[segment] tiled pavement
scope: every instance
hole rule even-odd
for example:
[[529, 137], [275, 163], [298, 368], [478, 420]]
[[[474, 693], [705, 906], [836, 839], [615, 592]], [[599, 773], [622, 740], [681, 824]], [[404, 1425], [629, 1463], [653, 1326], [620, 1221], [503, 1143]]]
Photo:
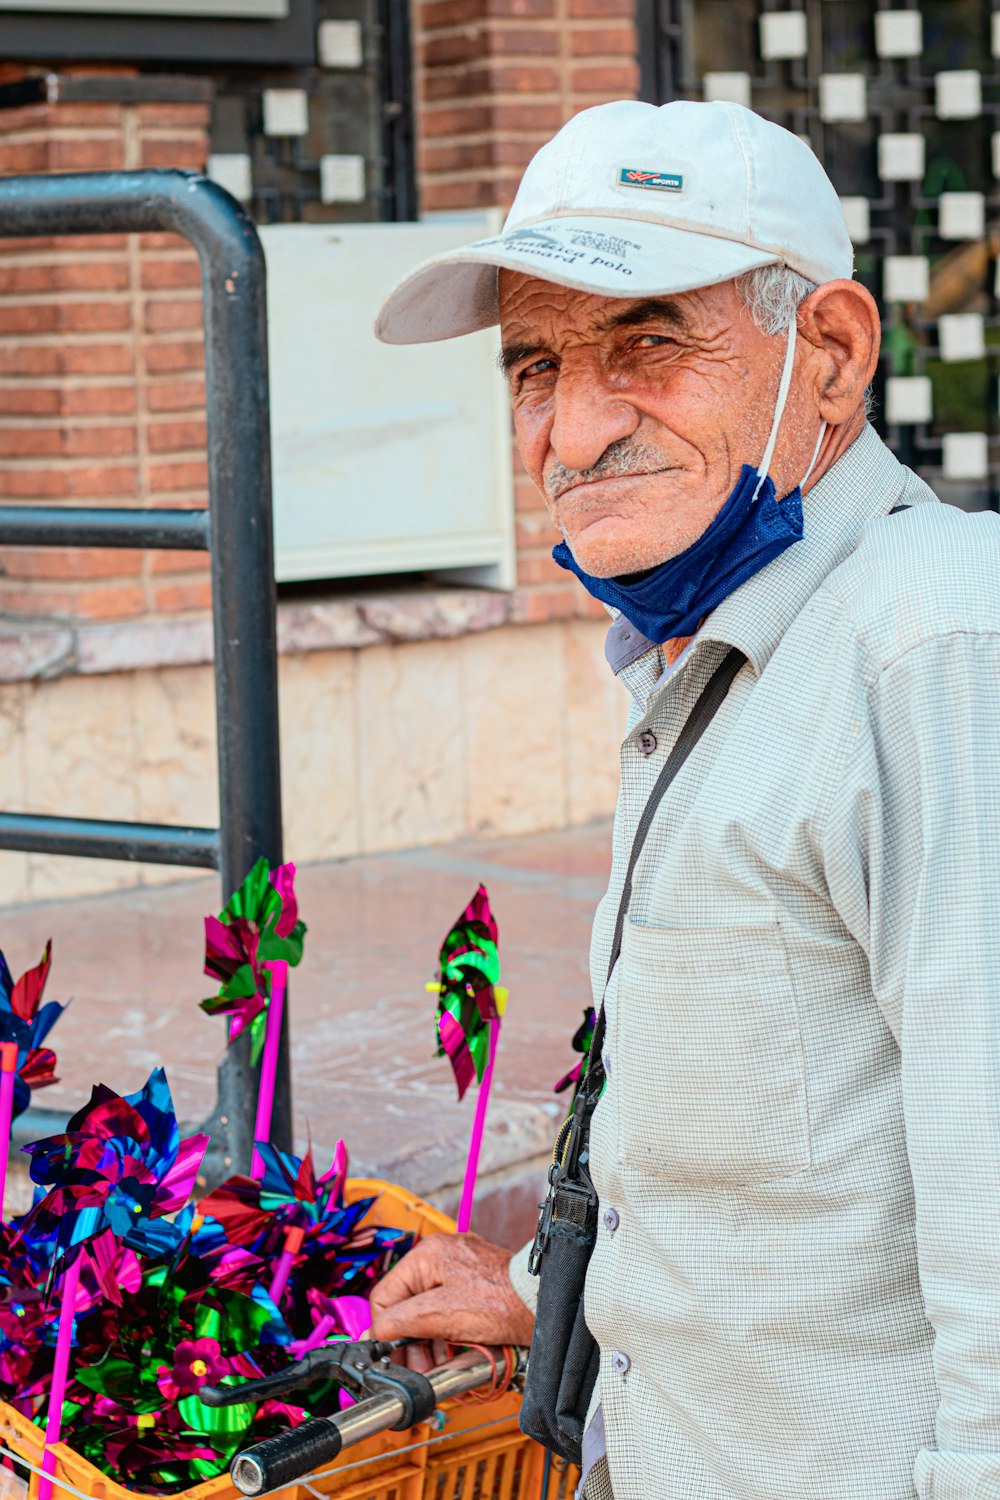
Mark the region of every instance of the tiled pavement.
[[[551, 1087], [574, 1059], [569, 1043], [589, 996], [587, 953], [591, 916], [604, 888], [610, 857], [610, 827], [605, 824], [520, 838], [476, 840], [303, 867], [297, 881], [300, 909], [309, 927], [304, 960], [290, 984], [295, 1128], [299, 1150], [310, 1136], [323, 1167], [338, 1136], [346, 1139], [355, 1174], [390, 1178], [448, 1207], [455, 1206], [474, 1100], [471, 1092], [459, 1106], [447, 1061], [434, 1058], [433, 998], [423, 988], [434, 972], [437, 944], [481, 879], [488, 887], [500, 928], [501, 961], [510, 999], [499, 1050], [474, 1227], [503, 1242], [518, 1244], [530, 1230], [553, 1135], [564, 1106]], [[54, 939], [48, 998], [74, 1000], [52, 1035], [61, 1082], [35, 1096], [38, 1106], [69, 1113], [99, 1080], [125, 1093], [138, 1087], [154, 1065], [165, 1065], [181, 1119], [199, 1123], [211, 1109], [224, 1028], [198, 1011], [197, 1000], [212, 988], [202, 976], [202, 917], [219, 902], [214, 876], [97, 897], [0, 910], [0, 943], [15, 974], [35, 961], [47, 936]]]

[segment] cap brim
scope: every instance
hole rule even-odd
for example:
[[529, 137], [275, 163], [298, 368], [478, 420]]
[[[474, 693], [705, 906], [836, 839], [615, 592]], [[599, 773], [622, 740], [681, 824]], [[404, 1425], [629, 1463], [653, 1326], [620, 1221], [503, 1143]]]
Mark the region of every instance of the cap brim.
[[395, 345], [443, 340], [487, 328], [498, 323], [497, 269], [506, 268], [592, 294], [630, 298], [673, 294], [723, 282], [755, 268], [779, 261], [781, 256], [712, 235], [645, 221], [599, 216], [579, 216], [548, 219], [438, 255], [415, 269], [388, 294], [377, 314], [374, 332], [381, 341]]

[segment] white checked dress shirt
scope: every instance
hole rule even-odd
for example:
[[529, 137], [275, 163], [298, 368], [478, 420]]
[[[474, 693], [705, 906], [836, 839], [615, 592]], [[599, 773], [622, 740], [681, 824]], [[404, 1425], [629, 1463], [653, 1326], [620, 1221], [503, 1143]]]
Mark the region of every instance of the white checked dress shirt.
[[[625, 743], [610, 888], [595, 917], [591, 977], [599, 1003], [625, 863], [647, 795], [696, 697], [731, 644], [749, 658], [724, 704], [661, 804], [638, 867], [622, 953], [606, 998], [608, 1085], [593, 1118], [592, 1164], [603, 1215], [586, 1288], [586, 1314], [602, 1353], [589, 1446], [601, 1454], [586, 1482], [587, 1500], [999, 1500], [1000, 1494], [1000, 518], [946, 507], [867, 430], [804, 500], [805, 537], [724, 601], [657, 692], [663, 654], [636, 638], [637, 658], [620, 672], [635, 700]], [[536, 1293], [521, 1251], [510, 1274], [527, 1302]]]

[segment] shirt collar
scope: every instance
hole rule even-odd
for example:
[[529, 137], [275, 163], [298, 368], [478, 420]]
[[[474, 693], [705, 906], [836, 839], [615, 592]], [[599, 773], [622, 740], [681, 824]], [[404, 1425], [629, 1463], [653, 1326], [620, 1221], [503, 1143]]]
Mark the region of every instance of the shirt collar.
[[[899, 499], [911, 474], [889, 450], [869, 424], [803, 500], [804, 536], [742, 585], [713, 611], [697, 634], [693, 647], [711, 641], [737, 647], [747, 658], [759, 676], [790, 624], [831, 571], [850, 554], [868, 522], [887, 513]], [[662, 653], [619, 614], [609, 630], [605, 651], [609, 664], [641, 705], [662, 675]]]

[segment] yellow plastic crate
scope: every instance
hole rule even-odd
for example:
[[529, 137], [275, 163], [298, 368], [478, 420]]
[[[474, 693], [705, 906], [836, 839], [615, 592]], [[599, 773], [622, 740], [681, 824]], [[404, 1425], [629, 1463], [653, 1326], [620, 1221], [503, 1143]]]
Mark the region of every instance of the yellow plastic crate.
[[[449, 1403], [443, 1408], [444, 1424], [439, 1433], [425, 1423], [404, 1432], [386, 1432], [346, 1450], [323, 1478], [288, 1485], [274, 1500], [315, 1500], [316, 1493], [342, 1500], [541, 1500], [545, 1452], [518, 1430], [519, 1397], [511, 1392], [494, 1402], [479, 1404]], [[374, 1196], [373, 1216], [382, 1224], [420, 1233], [454, 1232], [454, 1221], [407, 1191], [376, 1179], [350, 1179], [345, 1190], [347, 1201]], [[136, 1493], [113, 1481], [64, 1443], [54, 1444], [53, 1500], [72, 1500], [73, 1490], [94, 1500], [135, 1500]], [[41, 1466], [44, 1431], [9, 1406], [0, 1402], [0, 1443], [37, 1467]], [[244, 1500], [226, 1474], [179, 1493], [170, 1500]], [[564, 1500], [573, 1494], [573, 1475], [551, 1475], [548, 1500]], [[28, 1500], [37, 1500], [39, 1475], [30, 1473]]]

